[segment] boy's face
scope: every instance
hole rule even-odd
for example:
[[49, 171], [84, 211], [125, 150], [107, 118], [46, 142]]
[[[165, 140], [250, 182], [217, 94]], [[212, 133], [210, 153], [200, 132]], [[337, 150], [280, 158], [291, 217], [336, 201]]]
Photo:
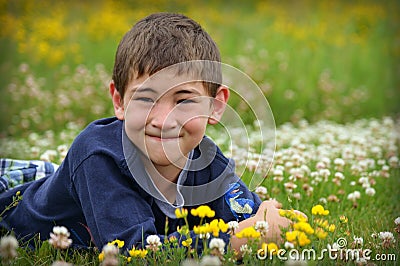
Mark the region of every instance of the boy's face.
[[[123, 115], [119, 115], [116, 110], [117, 118], [125, 120], [125, 130], [128, 137], [152, 162], [156, 168], [173, 165], [181, 169], [186, 161], [188, 153], [199, 144], [203, 137], [208, 123], [213, 124], [217, 123], [218, 111], [216, 116], [215, 108], [222, 108], [220, 103], [215, 104], [216, 99], [209, 96], [201, 82], [188, 81], [185, 77], [166, 72], [151, 78], [147, 75], [134, 79], [128, 84], [123, 100], [122, 109]], [[226, 100], [218, 100], [225, 105], [228, 95], [227, 88], [222, 88], [222, 93]], [[217, 93], [217, 98], [221, 98], [221, 93]]]

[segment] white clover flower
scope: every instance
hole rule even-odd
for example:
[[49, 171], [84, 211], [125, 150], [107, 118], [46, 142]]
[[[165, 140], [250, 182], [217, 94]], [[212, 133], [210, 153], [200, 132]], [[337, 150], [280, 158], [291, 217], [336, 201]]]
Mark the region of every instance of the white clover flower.
[[396, 225], [400, 225], [400, 217], [397, 217], [394, 221]]
[[362, 176], [364, 177], [360, 177], [358, 181], [360, 184], [367, 184], [365, 183], [369, 184], [369, 180], [368, 177]]
[[393, 233], [389, 232], [380, 232], [378, 235], [378, 237], [382, 240], [389, 240], [393, 242], [395, 242], [395, 237], [394, 239]]
[[17, 249], [19, 246], [17, 239], [13, 236], [12, 235], [9, 235], [2, 237], [0, 241], [0, 256], [3, 260], [8, 261], [13, 259], [18, 256], [17, 252]]
[[320, 169], [319, 172], [320, 176], [324, 177], [325, 178], [330, 176], [331, 174], [330, 170], [328, 169]]
[[273, 172], [273, 175], [276, 176], [283, 176], [283, 170], [279, 169], [275, 169]]
[[63, 226], [54, 226], [53, 228], [53, 232], [50, 233], [50, 239], [48, 240], [49, 242], [54, 248], [59, 249], [67, 249], [72, 243], [72, 239], [69, 239], [70, 233], [69, 233], [67, 228]]
[[323, 204], [327, 204], [327, 199], [323, 197], [319, 199], [319, 203], [320, 202]]
[[345, 165], [345, 161], [341, 158], [335, 158], [334, 160], [334, 164], [337, 166], [344, 166]]
[[284, 244], [285, 249], [289, 250], [290, 249], [294, 249], [294, 247], [295, 247], [293, 243], [286, 241]]
[[224, 254], [225, 242], [224, 243], [223, 239], [218, 238], [214, 238], [210, 240], [209, 247], [211, 249], [216, 249], [218, 250], [220, 254]]
[[367, 189], [366, 187], [365, 193], [369, 196], [374, 196], [376, 192], [374, 188], [370, 187], [368, 187]]
[[389, 165], [394, 168], [398, 167], [399, 165], [399, 158], [397, 156], [393, 156], [389, 158], [388, 161]]
[[236, 221], [230, 221], [226, 224], [228, 224], [228, 228], [231, 230], [235, 230], [239, 228], [239, 223]]
[[247, 245], [248, 244], [244, 244], [240, 246], [240, 252], [244, 253], [243, 254], [243, 255], [247, 254], [251, 254], [252, 252], [252, 248]]
[[268, 232], [269, 228], [269, 226], [268, 222], [264, 221], [257, 221], [255, 225], [255, 230], [259, 232], [263, 235], [264, 235]]
[[362, 196], [361, 195], [359, 191], [354, 191], [353, 194], [354, 192], [354, 196], [357, 200], [358, 199]]
[[345, 175], [344, 177], [343, 173], [339, 172], [336, 172], [334, 176], [336, 177], [334, 178], [340, 178], [338, 179], [344, 180], [345, 179]]
[[105, 257], [110, 256], [116, 256], [119, 252], [118, 247], [114, 245], [110, 244], [108, 244], [103, 247], [102, 252], [104, 253]]
[[56, 234], [60, 235], [64, 235], [68, 237], [70, 236], [70, 234], [67, 228], [63, 226], [54, 226], [53, 229], [53, 233]]
[[146, 241], [148, 245], [146, 245], [146, 248], [151, 250], [153, 251], [157, 251], [162, 244], [160, 240], [159, 236], [155, 235], [149, 235], [146, 239]]
[[351, 186], [355, 186], [356, 184], [356, 182], [355, 181], [351, 181], [350, 184]]
[[382, 241], [382, 245], [384, 248], [388, 248], [392, 246], [396, 241], [393, 235], [393, 233], [389, 232], [380, 232], [378, 235], [379, 239], [383, 240]]
[[257, 188], [256, 186], [255, 192], [256, 194], [265, 195], [267, 194], [267, 188], [263, 186], [258, 186]]
[[354, 192], [349, 194], [348, 193], [347, 199], [352, 201], [356, 201], [356, 198]]

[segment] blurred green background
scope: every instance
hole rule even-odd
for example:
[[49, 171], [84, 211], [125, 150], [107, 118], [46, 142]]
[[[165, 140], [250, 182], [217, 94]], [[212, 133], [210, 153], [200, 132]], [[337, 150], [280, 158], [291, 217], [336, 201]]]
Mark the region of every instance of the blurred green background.
[[[344, 123], [366, 117], [396, 116], [400, 110], [400, 1], [394, 1], [211, 1], [51, 1], [27, 0], [11, 1], [1, 0], [0, 5], [0, 76], [1, 80], [0, 121], [0, 136], [24, 137], [31, 132], [61, 131], [69, 121], [83, 126], [95, 119], [113, 115], [108, 89], [116, 47], [123, 35], [138, 20], [154, 12], [166, 11], [183, 13], [197, 21], [207, 30], [220, 47], [223, 62], [235, 66], [250, 76], [264, 92], [271, 106], [277, 125], [288, 121], [295, 122], [303, 118], [312, 122], [326, 119]], [[247, 107], [237, 106], [238, 110], [246, 115]]]

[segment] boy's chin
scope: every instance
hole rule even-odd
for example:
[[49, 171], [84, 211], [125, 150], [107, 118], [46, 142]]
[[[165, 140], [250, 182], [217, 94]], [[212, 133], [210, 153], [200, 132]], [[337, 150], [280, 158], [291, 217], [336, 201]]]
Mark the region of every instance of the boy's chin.
[[178, 168], [183, 169], [186, 163], [187, 159], [187, 158], [181, 155], [177, 156], [172, 156], [172, 155], [167, 157], [164, 153], [164, 155], [158, 154], [159, 155], [151, 156], [149, 158], [154, 166], [155, 166], [163, 167], [174, 166]]

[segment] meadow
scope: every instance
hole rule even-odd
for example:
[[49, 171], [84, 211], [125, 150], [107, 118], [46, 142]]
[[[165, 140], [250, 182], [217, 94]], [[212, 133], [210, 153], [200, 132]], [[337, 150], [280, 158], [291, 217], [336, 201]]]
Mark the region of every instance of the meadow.
[[[223, 62], [238, 68], [254, 80], [266, 97], [273, 113], [276, 125], [275, 138], [276, 147], [273, 162], [268, 161], [267, 151], [259, 150], [260, 139], [256, 136], [257, 128], [253, 123], [249, 107], [238, 104], [234, 96], [229, 105], [239, 112], [250, 130], [245, 142], [231, 130], [234, 145], [229, 145], [230, 140], [216, 128], [209, 128], [208, 133], [225, 152], [235, 159], [238, 171], [247, 183], [252, 175], [264, 181], [254, 190], [264, 199], [275, 198], [283, 203], [283, 209], [299, 209], [308, 215], [307, 228], [296, 227], [284, 234], [286, 242], [275, 247], [288, 251], [311, 249], [319, 252], [327, 248], [340, 247], [336, 254], [348, 249], [355, 249], [359, 252], [371, 250], [370, 259], [348, 259], [338, 256], [334, 260], [325, 256], [323, 260], [286, 261], [279, 259], [277, 253], [264, 260], [258, 257], [257, 230], [246, 237], [253, 240], [244, 249], [243, 265], [277, 264], [296, 265], [338, 264], [343, 265], [398, 265], [400, 253], [400, 164], [399, 160], [400, 108], [400, 4], [396, 1], [233, 1], [229, 4], [224, 1], [105, 1], [88, 2], [80, 1], [61, 2], [27, 0], [11, 1], [0, 1], [0, 78], [2, 82], [0, 105], [0, 156], [24, 159], [41, 159], [60, 164], [74, 138], [87, 124], [96, 119], [114, 115], [108, 91], [116, 48], [124, 33], [139, 19], [153, 12], [168, 11], [184, 13], [200, 23], [212, 36], [220, 48]], [[184, 260], [191, 248], [175, 246], [171, 239], [173, 248], [133, 250], [118, 241], [109, 246], [131, 251], [127, 257], [109, 252], [120, 264], [152, 265], [162, 261], [170, 265], [202, 265], [235, 264], [233, 251], [228, 248], [222, 251], [216, 243], [204, 250], [204, 256], [193, 261]], [[106, 254], [99, 251], [88, 252], [59, 249], [46, 240], [36, 251], [31, 251], [19, 243], [16, 256], [7, 261], [1, 252], [3, 265], [48, 265], [57, 260], [79, 265], [98, 265]], [[282, 213], [294, 220], [294, 225], [303, 222], [289, 213]], [[279, 243], [265, 243], [269, 250]], [[222, 224], [216, 231], [228, 228]], [[186, 243], [193, 248], [195, 243]]]

